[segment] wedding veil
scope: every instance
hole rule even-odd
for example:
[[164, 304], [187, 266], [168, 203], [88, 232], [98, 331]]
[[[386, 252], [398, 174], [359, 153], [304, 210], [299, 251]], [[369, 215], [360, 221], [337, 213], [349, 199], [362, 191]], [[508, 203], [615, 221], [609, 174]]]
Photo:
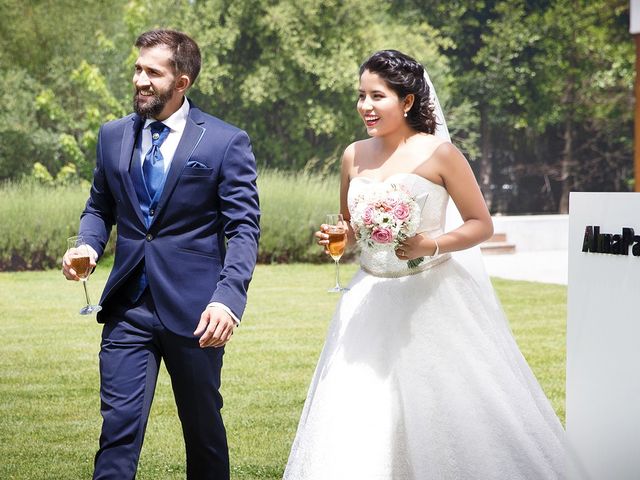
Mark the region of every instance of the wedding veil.
[[[483, 294], [489, 296], [486, 298], [496, 298], [494, 291], [484, 264], [479, 245], [468, 249], [457, 251], [452, 253], [453, 257], [467, 270], [482, 290]], [[432, 82], [425, 68], [424, 75], [429, 88], [430, 101], [434, 107], [434, 113], [436, 117], [436, 128], [435, 135], [450, 142], [451, 140], [443, 111]], [[446, 214], [445, 232], [453, 230], [459, 227], [463, 222], [461, 215], [453, 200], [449, 198]]]

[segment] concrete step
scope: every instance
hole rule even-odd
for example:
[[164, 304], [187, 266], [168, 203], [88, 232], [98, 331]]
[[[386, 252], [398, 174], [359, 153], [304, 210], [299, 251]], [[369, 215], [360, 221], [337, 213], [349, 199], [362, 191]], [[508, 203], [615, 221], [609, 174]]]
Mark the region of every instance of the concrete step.
[[490, 239], [480, 245], [481, 252], [486, 255], [499, 254], [510, 254], [515, 253], [516, 249], [516, 245], [508, 241], [506, 233], [496, 232], [498, 233], [494, 233]]
[[494, 233], [493, 236], [486, 242], [507, 242], [507, 237], [506, 233]]
[[485, 242], [480, 245], [480, 249], [483, 255], [506, 254], [511, 254], [515, 253], [516, 249], [516, 245], [512, 243], [505, 241], [492, 241], [490, 240]]

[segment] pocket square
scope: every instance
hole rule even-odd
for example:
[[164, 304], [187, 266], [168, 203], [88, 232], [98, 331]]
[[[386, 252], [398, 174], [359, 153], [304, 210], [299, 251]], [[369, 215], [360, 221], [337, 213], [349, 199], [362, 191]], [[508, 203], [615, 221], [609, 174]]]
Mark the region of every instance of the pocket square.
[[192, 161], [187, 162], [186, 167], [193, 168], [209, 168], [204, 164], [200, 162], [192, 160]]

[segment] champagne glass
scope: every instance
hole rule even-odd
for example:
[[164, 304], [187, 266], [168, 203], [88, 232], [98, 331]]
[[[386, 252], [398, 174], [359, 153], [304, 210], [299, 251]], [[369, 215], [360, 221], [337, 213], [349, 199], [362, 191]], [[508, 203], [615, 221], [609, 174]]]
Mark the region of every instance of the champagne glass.
[[88, 246], [82, 236], [73, 236], [67, 240], [71, 267], [73, 268], [83, 284], [86, 301], [86, 305], [80, 310], [79, 314], [86, 315], [96, 313], [102, 310], [101, 305], [92, 305], [88, 294], [87, 285], [88, 278], [91, 272], [90, 252]]
[[326, 217], [326, 226], [324, 231], [329, 237], [328, 250], [336, 265], [336, 283], [334, 287], [328, 290], [328, 292], [335, 293], [347, 291], [348, 289], [340, 285], [339, 268], [339, 262], [344, 252], [347, 241], [347, 226], [343, 218], [342, 214], [328, 214]]

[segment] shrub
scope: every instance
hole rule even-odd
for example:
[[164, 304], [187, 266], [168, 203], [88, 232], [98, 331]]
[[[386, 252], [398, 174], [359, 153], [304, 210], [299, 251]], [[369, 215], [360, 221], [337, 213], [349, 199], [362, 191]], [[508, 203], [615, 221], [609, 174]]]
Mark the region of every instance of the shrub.
[[77, 233], [79, 218], [84, 206], [88, 193], [88, 183], [71, 186], [53, 186], [43, 184], [34, 179], [27, 179], [22, 181], [5, 183], [0, 188], [0, 270], [34, 270], [58, 267], [63, 253], [66, 249], [66, 239]]
[[[47, 176], [48, 181], [35, 177], [18, 182], [11, 182], [0, 185], [0, 270], [30, 270], [58, 268], [62, 255], [66, 248], [66, 239], [77, 233], [79, 219], [88, 195], [89, 187], [87, 182], [71, 184], [65, 182], [72, 173], [72, 166], [67, 166], [69, 172], [61, 171], [54, 180], [44, 167], [39, 169], [40, 176]], [[259, 174], [258, 183], [262, 209], [261, 226], [262, 230], [259, 257], [260, 263], [311, 262], [325, 262], [329, 259], [316, 244], [313, 235], [328, 213], [337, 213], [339, 206], [339, 180], [337, 176], [324, 176], [307, 173], [290, 173], [268, 170]], [[113, 233], [112, 240], [106, 251], [106, 255], [112, 255], [114, 248]]]
[[313, 235], [328, 213], [337, 213], [339, 208], [339, 179], [335, 176], [326, 177], [305, 173], [288, 173], [272, 170], [260, 173], [258, 181], [262, 215], [261, 220], [261, 235], [259, 257], [260, 263], [307, 262], [315, 262], [326, 261], [327, 257], [315, 243]]

